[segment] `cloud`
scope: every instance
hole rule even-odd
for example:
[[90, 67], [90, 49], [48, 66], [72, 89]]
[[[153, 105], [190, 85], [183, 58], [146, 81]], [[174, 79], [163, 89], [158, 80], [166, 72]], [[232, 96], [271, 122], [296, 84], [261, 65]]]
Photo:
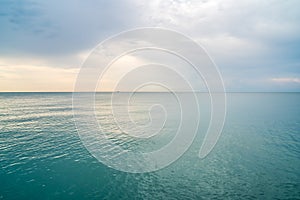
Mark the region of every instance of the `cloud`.
[[[57, 1], [59, 0], [49, 1], [25, 0], [20, 3], [19, 1], [9, 1], [1, 2], [2, 14], [5, 10], [5, 16], [0, 20], [2, 36], [0, 40], [1, 45], [0, 54], [7, 54], [11, 53], [18, 54], [35, 54], [43, 56], [54, 55], [66, 55], [80, 52], [92, 48], [98, 43], [110, 35], [119, 31], [130, 27], [136, 16], [132, 16], [135, 12], [126, 1], [89, 1], [70, 0], [64, 1]], [[122, 17], [119, 13], [126, 13], [126, 17]]]
[[290, 77], [286, 78], [272, 78], [271, 81], [278, 83], [295, 83], [300, 84], [300, 78], [293, 78]]
[[[268, 50], [264, 55], [269, 57], [275, 54], [280, 54], [282, 58], [290, 57], [292, 53], [294, 58], [298, 58], [299, 54], [300, 34], [300, 25], [299, 27], [300, 12], [297, 6], [300, 2], [293, 0], [284, 2], [275, 0], [271, 1], [254, 1], [250, 0], [242, 1], [238, 1], [230, 0], [225, 2], [220, 0], [208, 1], [177, 1], [169, 0], [163, 1], [158, 0], [145, 3], [139, 1], [135, 1], [139, 8], [144, 11], [143, 20], [152, 25], [159, 25], [165, 27], [173, 28], [200, 40], [206, 39], [205, 45], [209, 51], [214, 51], [215, 43], [219, 43], [219, 46], [225, 44], [223, 49], [226, 51], [227, 43], [234, 39], [244, 43], [252, 43], [257, 45], [257, 49], [250, 49], [251, 51], [255, 50], [259, 51], [264, 50]], [[245, 46], [244, 54], [249, 54], [248, 46]], [[221, 52], [214, 55], [221, 56]], [[219, 39], [223, 37], [223, 42]], [[239, 51], [240, 55], [244, 51]]]
[[[228, 90], [233, 90], [240, 84], [239, 90], [255, 89], [259, 90], [263, 88], [270, 90], [276, 89], [278, 81], [269, 81], [267, 89], [263, 80], [270, 80], [274, 77], [299, 77], [300, 71], [300, 19], [299, 2], [295, 0], [284, 1], [276, 0], [263, 1], [253, 0], [236, 1], [232, 0], [225, 1], [219, 0], [164, 0], [142, 1], [136, 0], [112, 1], [99, 0], [84, 1], [74, 0], [60, 1], [56, 0], [50, 1], [25, 0], [21, 2], [16, 0], [3, 0], [0, 4], [0, 58], [3, 64], [9, 66], [17, 66], [24, 65], [37, 67], [42, 66], [52, 68], [78, 68], [90, 50], [103, 40], [112, 35], [128, 29], [144, 26], [159, 26], [174, 29], [191, 37], [204, 46], [220, 68]], [[283, 89], [289, 90], [290, 84], [285, 84]], [[293, 86], [293, 89], [300, 91], [300, 86]], [[16, 74], [21, 73], [16, 70]]]

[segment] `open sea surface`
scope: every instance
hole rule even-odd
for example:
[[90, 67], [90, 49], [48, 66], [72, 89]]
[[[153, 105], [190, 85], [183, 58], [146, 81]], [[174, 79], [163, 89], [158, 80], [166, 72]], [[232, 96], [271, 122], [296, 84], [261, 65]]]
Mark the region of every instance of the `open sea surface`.
[[[106, 166], [95, 159], [83, 145], [77, 132], [73, 117], [72, 104], [72, 93], [0, 93], [0, 199], [176, 199], [300, 199], [300, 93], [227, 93], [227, 116], [223, 132], [217, 144], [211, 153], [204, 159], [198, 159], [199, 149], [203, 141], [206, 125], [209, 102], [204, 94], [199, 94], [204, 101], [199, 102], [204, 114], [202, 118], [204, 125], [199, 127], [198, 135], [189, 149], [180, 159], [163, 169], [151, 173], [135, 174], [121, 172]], [[118, 131], [109, 114], [110, 97], [111, 93], [96, 93], [96, 115], [100, 123], [104, 124], [103, 130], [121, 144], [127, 142]], [[136, 97], [139, 106], [132, 108], [133, 118], [137, 119], [138, 123], [146, 122], [149, 116], [146, 112], [150, 103], [157, 99], [168, 99], [164, 93], [138, 93]], [[142, 146], [136, 146], [149, 151], [167, 144], [178, 124], [175, 117], [170, 119], [166, 124], [166, 134], [161, 137], [163, 139], [154, 138], [151, 143], [143, 142]], [[172, 102], [168, 100], [168, 105], [172, 107]], [[123, 123], [127, 123], [128, 119], [124, 119]], [[130, 145], [136, 145], [133, 141]], [[179, 110], [174, 109], [174, 113]]]

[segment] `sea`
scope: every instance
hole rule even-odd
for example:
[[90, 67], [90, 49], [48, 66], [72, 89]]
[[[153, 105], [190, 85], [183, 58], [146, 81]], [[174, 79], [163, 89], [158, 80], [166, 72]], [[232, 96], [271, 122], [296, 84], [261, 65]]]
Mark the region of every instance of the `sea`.
[[[0, 199], [164, 199], [300, 199], [300, 93], [227, 93], [226, 116], [224, 127], [218, 141], [211, 152], [203, 159], [199, 159], [199, 150], [203, 142], [210, 119], [210, 102], [206, 94], [199, 93], [199, 109], [203, 111], [200, 118], [200, 125], [195, 138], [185, 153], [169, 165], [156, 171], [141, 173], [133, 173], [121, 171], [100, 161], [93, 155], [82, 141], [82, 135], [77, 130], [72, 103], [72, 93], [22, 93], [0, 93]], [[111, 100], [112, 93], [95, 93], [95, 115], [102, 129], [102, 134], [108, 134], [115, 143], [135, 151], [152, 151], [158, 148], [163, 148], [174, 136], [181, 120], [178, 116], [178, 101], [170, 101], [166, 93], [135, 93], [136, 105], [130, 105], [130, 119], [123, 117], [118, 119], [119, 123], [127, 125], [131, 120], [135, 121], [137, 126], [162, 116], [171, 118], [164, 124], [167, 128], [161, 129], [163, 133], [147, 138], [137, 139], [128, 133], [119, 131], [111, 111]], [[159, 104], [158, 98], [172, 109], [166, 109], [167, 114], [157, 115], [150, 112], [152, 103]], [[128, 105], [128, 101], [121, 101], [112, 105], [118, 108]], [[189, 119], [183, 122], [188, 123]]]

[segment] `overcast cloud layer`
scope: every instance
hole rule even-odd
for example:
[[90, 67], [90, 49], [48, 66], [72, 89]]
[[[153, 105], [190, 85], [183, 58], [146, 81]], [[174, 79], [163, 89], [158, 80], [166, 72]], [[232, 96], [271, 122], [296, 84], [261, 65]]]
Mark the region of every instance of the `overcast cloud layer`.
[[[25, 0], [21, 1], [13, 0], [2, 0], [0, 4], [0, 91], [72, 91], [77, 71], [87, 55], [98, 43], [110, 36], [129, 29], [146, 26], [170, 28], [180, 32], [194, 39], [206, 49], [219, 67], [224, 79], [227, 91], [300, 91], [300, 2], [296, 0], [290, 0], [282, 1], [278, 0], [260, 1], [253, 0], [235, 1], [231, 0], [223, 1], [219, 0], [203, 1], [164, 0], [142, 1], [135, 0], [115, 1], [104, 1], [94, 0], [86, 1], [72, 0], [60, 1], [56, 0], [50, 1]], [[48, 84], [54, 80], [55, 84]]]

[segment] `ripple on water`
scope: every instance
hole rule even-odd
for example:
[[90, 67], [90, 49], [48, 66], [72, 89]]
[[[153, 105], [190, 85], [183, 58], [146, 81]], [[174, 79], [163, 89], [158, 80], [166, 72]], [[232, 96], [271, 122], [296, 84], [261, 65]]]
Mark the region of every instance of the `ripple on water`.
[[[46, 94], [0, 94], [0, 199], [131, 199], [273, 199], [296, 199], [300, 197], [300, 160], [299, 156], [300, 150], [300, 117], [299, 113], [300, 103], [300, 94], [228, 94], [228, 115], [224, 131], [219, 142], [211, 154], [206, 159], [201, 160], [197, 157], [203, 138], [203, 132], [198, 132], [201, 137], [197, 137], [192, 146], [179, 160], [166, 168], [152, 173], [138, 174], [132, 174], [116, 171], [105, 166], [92, 157], [81, 142], [77, 133], [72, 114], [72, 107], [71, 94]], [[154, 138], [150, 140], [137, 140], [119, 130], [117, 126], [112, 123], [113, 117], [109, 109], [110, 103], [106, 97], [98, 102], [97, 116], [108, 138], [115, 144], [121, 145], [124, 149], [129, 148], [136, 148], [146, 152], [164, 146], [172, 137], [175, 121], [166, 125], [165, 131], [171, 134], [162, 136], [164, 142]], [[119, 155], [116, 147], [105, 143], [100, 143], [108, 159]], [[138, 116], [143, 114], [139, 108], [148, 108], [140, 105], [138, 110], [131, 109]], [[144, 99], [147, 105], [149, 94], [144, 94]], [[140, 120], [146, 121], [147, 116]], [[102, 142], [96, 139], [95, 143]]]

